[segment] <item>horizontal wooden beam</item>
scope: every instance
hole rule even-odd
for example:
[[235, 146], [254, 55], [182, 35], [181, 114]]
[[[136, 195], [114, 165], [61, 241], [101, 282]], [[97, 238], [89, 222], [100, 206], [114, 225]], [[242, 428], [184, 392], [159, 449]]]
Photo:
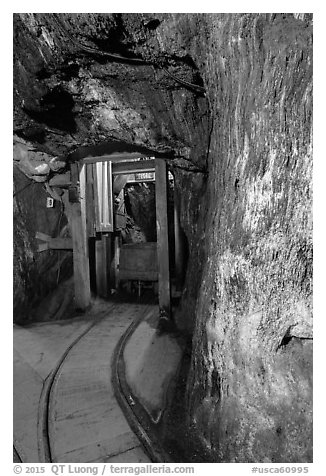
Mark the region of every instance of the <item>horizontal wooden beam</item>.
[[49, 181], [49, 185], [52, 187], [57, 187], [68, 188], [71, 184], [71, 176], [70, 172], [66, 172], [65, 174], [57, 174], [52, 177]]
[[170, 318], [171, 316], [171, 304], [170, 281], [169, 252], [168, 225], [168, 211], [167, 207], [168, 195], [167, 196], [168, 190], [167, 186], [168, 182], [168, 174], [166, 161], [162, 159], [156, 159], [156, 214], [157, 236], [157, 252], [159, 281], [159, 304], [161, 315]]
[[49, 243], [49, 247], [52, 249], [72, 249], [72, 239], [70, 238], [52, 238]]
[[153, 183], [155, 182], [155, 178], [138, 179], [132, 178], [134, 179], [128, 179], [127, 182], [128, 184], [141, 183], [147, 183], [151, 182]]
[[99, 156], [94, 156], [86, 157], [79, 161], [81, 163], [87, 164], [91, 163], [104, 162], [110, 161], [113, 163], [125, 161], [130, 161], [133, 159], [144, 158], [148, 157], [144, 155], [139, 153], [131, 153], [123, 152], [121, 153], [107, 154]]
[[43, 241], [43, 243], [38, 244], [38, 251], [41, 252], [50, 249], [64, 249], [68, 250], [72, 249], [72, 242], [71, 238], [63, 238], [59, 237], [53, 238], [48, 235], [41, 232], [36, 232], [36, 233], [35, 237], [39, 240]]
[[138, 161], [133, 161], [117, 163], [112, 163], [112, 171], [113, 175], [122, 174], [132, 174], [140, 172], [142, 173], [149, 172], [155, 172], [155, 159], [150, 159], [146, 160]]

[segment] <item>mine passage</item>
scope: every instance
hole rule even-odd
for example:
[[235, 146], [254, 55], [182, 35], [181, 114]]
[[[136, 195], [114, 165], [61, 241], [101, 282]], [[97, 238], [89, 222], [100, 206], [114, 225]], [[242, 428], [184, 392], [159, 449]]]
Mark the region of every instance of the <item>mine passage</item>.
[[14, 127], [13, 135], [14, 327], [14, 458], [27, 462], [212, 462], [281, 464], [312, 463], [312, 358], [313, 336], [312, 285], [313, 258], [312, 221], [312, 156], [313, 14], [305, 13], [18, 13], [13, 15], [14, 55], [13, 59]]

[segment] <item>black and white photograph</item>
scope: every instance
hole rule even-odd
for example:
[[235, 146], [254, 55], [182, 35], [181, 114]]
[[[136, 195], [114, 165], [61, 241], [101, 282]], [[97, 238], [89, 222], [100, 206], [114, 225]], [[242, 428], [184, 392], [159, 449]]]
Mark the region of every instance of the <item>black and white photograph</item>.
[[[229, 474], [223, 463], [248, 463], [239, 475], [275, 472], [298, 474], [312, 472], [313, 452], [313, 33], [314, 13], [290, 13], [246, 13], [245, 2], [236, 13], [195, 13], [200, 6], [193, 3], [193, 13], [18, 13], [12, 13], [13, 121], [13, 214], [12, 225], [13, 241], [13, 307], [13, 463], [15, 473], [68, 474], [72, 473], [109, 474], [116, 472], [169, 472], [202, 475], [210, 463], [220, 463], [211, 474]], [[161, 11], [162, 5], [152, 4], [147, 9]], [[106, 8], [120, 10], [119, 3]]]

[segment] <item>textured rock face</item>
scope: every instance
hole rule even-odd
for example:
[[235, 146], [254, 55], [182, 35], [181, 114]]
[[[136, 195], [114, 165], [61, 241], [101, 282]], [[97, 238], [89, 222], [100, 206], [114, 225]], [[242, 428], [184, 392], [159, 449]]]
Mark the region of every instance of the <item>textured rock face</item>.
[[155, 184], [150, 183], [128, 185], [125, 189], [125, 196], [126, 210], [129, 216], [131, 216], [133, 220], [143, 233], [145, 241], [152, 242], [157, 241], [156, 230], [155, 194]]
[[[19, 322], [24, 322], [42, 318], [37, 309], [43, 298], [56, 288], [60, 282], [72, 274], [72, 251], [52, 250], [41, 252], [37, 252], [38, 242], [35, 237], [37, 230], [50, 236], [56, 236], [66, 230], [66, 220], [58, 203], [54, 208], [46, 209], [46, 202], [47, 194], [42, 184], [27, 179], [15, 165], [14, 170], [14, 212], [13, 221], [14, 243], [14, 260], [13, 264], [14, 278], [13, 298], [14, 308], [14, 321]], [[49, 308], [51, 303], [48, 299], [43, 312], [43, 318], [47, 316], [51, 318], [57, 313], [58, 308], [52, 309], [52, 314]]]
[[[193, 333], [193, 352], [188, 384], [188, 416], [192, 433], [212, 461], [257, 462], [306, 462], [312, 459], [311, 371], [312, 361], [312, 221], [311, 217], [312, 131], [312, 19], [309, 15], [241, 14], [133, 14], [111, 15], [80, 14], [44, 15], [23, 14], [15, 17], [15, 132], [49, 155], [64, 156], [81, 146], [119, 140], [176, 155], [170, 162], [175, 174], [175, 184], [181, 200], [181, 222], [188, 241], [189, 261], [181, 308], [177, 318], [179, 326]], [[18, 236], [26, 231], [22, 223]], [[131, 58], [123, 61], [116, 55]]]
[[199, 296], [194, 344], [192, 373], [189, 382], [190, 416], [204, 443], [217, 458], [224, 461], [311, 461], [311, 375], [312, 317], [311, 300], [312, 272], [311, 173], [312, 161], [311, 114], [312, 62], [310, 22], [290, 16], [271, 18], [244, 15], [230, 17], [215, 29], [213, 20], [206, 77], [211, 103], [215, 111], [209, 168], [210, 206], [206, 228], [207, 257]]

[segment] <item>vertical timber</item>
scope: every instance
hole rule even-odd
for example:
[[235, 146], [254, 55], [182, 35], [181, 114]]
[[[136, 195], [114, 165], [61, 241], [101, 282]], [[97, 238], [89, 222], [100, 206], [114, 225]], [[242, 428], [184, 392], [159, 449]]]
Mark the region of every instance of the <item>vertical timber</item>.
[[96, 236], [96, 227], [95, 204], [94, 185], [93, 172], [93, 168], [92, 164], [87, 164], [89, 165], [85, 165], [86, 171], [86, 189], [85, 193], [86, 207], [86, 218], [87, 234], [88, 238]]
[[93, 185], [94, 201], [94, 205], [95, 225], [95, 231], [98, 231], [100, 228], [99, 212], [98, 193], [98, 187], [97, 172], [97, 168], [96, 163], [94, 164], [89, 164], [92, 168], [93, 174]]
[[184, 264], [184, 255], [183, 238], [182, 231], [180, 223], [180, 205], [179, 196], [175, 186], [174, 188], [174, 228], [175, 250], [175, 265], [176, 285], [177, 291], [181, 290], [183, 284]]
[[72, 182], [77, 184], [79, 180], [80, 186], [79, 199], [73, 202], [69, 202], [70, 214], [69, 212], [72, 238], [73, 256], [74, 279], [75, 297], [75, 304], [77, 309], [85, 310], [89, 305], [91, 298], [89, 264], [88, 241], [86, 230], [86, 217], [85, 194], [86, 179], [85, 172], [85, 166], [81, 167], [80, 172], [78, 172], [78, 165], [75, 163], [71, 165]]
[[160, 311], [169, 317], [171, 317], [171, 306], [170, 283], [169, 251], [168, 228], [167, 199], [167, 182], [168, 178], [166, 161], [163, 159], [155, 159], [155, 176], [156, 198], [156, 213], [157, 235], [157, 254], [158, 262], [159, 284], [159, 303]]
[[110, 278], [111, 248], [111, 233], [101, 233], [101, 239], [95, 241], [96, 269], [96, 281], [97, 295], [101, 297], [106, 298], [109, 296]]

